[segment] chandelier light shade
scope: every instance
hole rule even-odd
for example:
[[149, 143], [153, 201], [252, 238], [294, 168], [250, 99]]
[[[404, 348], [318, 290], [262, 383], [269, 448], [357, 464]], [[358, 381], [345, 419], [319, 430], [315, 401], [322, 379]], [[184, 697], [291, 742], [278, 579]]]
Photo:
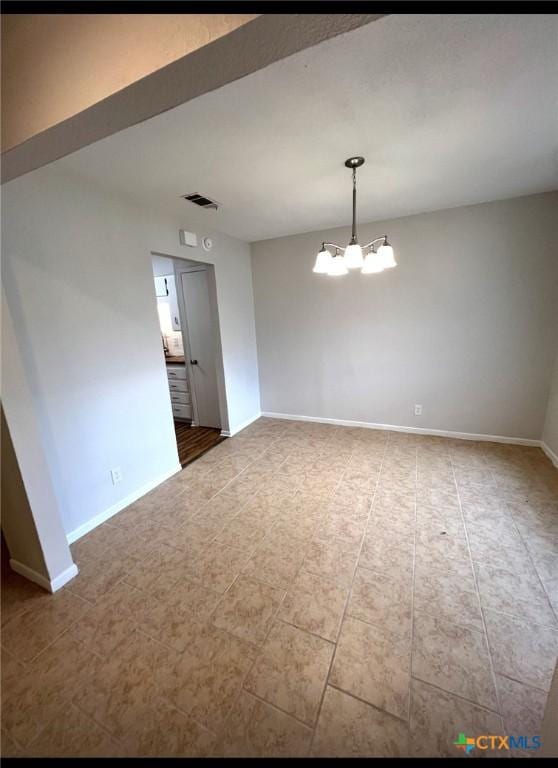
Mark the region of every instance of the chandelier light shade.
[[332, 255], [330, 262], [327, 273], [330, 276], [342, 276], [347, 274], [348, 270], [345, 258], [345, 256], [338, 251], [333, 257]]
[[[388, 242], [386, 234], [378, 237], [363, 246], [359, 244], [356, 229], [356, 169], [365, 163], [364, 157], [353, 157], [345, 160], [345, 166], [352, 169], [353, 190], [352, 201], [352, 232], [350, 241], [345, 247], [332, 243], [323, 243], [321, 249], [318, 253], [313, 270], [316, 273], [331, 276], [339, 276], [346, 275], [349, 270], [360, 269], [362, 274], [373, 274], [397, 266], [392, 246]], [[332, 254], [329, 248], [335, 249], [335, 254]], [[377, 249], [375, 244], [380, 244]]]
[[332, 259], [330, 251], [326, 249], [323, 244], [321, 250], [318, 252], [315, 265], [313, 269], [314, 272], [320, 274], [327, 274], [329, 270]]
[[348, 269], [362, 268], [364, 264], [364, 258], [361, 246], [357, 243], [351, 243], [346, 248], [344, 253], [345, 263]]
[[378, 273], [382, 272], [385, 268], [381, 257], [379, 253], [374, 250], [370, 250], [365, 259], [363, 267], [361, 271], [364, 274], [369, 274]]
[[386, 237], [384, 244], [381, 245], [378, 250], [378, 255], [383, 265], [383, 268], [386, 269], [391, 268], [397, 266], [394, 256], [394, 252], [392, 246], [388, 243]]

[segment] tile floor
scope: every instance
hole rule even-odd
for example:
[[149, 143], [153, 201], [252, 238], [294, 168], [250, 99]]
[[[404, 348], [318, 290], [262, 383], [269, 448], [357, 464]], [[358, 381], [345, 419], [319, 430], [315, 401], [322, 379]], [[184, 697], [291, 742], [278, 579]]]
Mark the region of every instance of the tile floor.
[[5, 578], [3, 592], [3, 753], [19, 755], [287, 755], [454, 756], [457, 732], [537, 734], [558, 650], [558, 475], [540, 449], [261, 419], [71, 546], [81, 574], [53, 597], [12, 573]]

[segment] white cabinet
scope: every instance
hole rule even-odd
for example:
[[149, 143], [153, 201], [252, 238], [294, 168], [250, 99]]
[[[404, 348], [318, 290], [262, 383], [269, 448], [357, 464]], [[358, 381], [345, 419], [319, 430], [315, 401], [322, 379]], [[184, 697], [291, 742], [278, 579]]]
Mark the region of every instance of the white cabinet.
[[172, 330], [179, 331], [181, 330], [180, 316], [179, 312], [176, 287], [175, 278], [173, 274], [166, 275], [154, 278], [156, 295], [159, 302], [168, 304], [172, 328]]
[[167, 374], [169, 382], [173, 380], [180, 379], [187, 380], [186, 369], [185, 365], [175, 364], [167, 364]]
[[174, 418], [178, 420], [192, 420], [192, 405], [184, 405], [176, 403], [172, 403], [172, 409]]
[[189, 392], [188, 385], [186, 380], [169, 380], [168, 384], [170, 392]]
[[193, 411], [191, 397], [189, 389], [185, 365], [173, 364], [167, 364], [167, 372], [173, 415], [175, 419], [182, 420], [192, 420], [192, 415]]

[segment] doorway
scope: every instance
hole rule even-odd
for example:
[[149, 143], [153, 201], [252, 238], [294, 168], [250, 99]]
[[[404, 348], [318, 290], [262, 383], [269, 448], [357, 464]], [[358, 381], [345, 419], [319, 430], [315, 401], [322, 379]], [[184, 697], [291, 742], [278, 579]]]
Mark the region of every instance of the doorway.
[[178, 455], [182, 468], [225, 438], [222, 432], [226, 423], [226, 407], [223, 395], [223, 370], [213, 265], [152, 253], [152, 265], [159, 320]]

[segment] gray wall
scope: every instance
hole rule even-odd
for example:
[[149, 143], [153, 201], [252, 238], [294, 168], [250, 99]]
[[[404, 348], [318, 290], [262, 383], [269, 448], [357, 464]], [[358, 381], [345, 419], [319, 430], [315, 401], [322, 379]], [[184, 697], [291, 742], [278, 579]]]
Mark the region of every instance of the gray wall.
[[558, 459], [558, 354], [557, 354], [554, 367], [550, 392], [544, 425], [543, 434], [542, 438], [547, 447], [551, 450]]
[[[258, 354], [262, 411], [269, 412], [533, 439], [541, 438], [554, 360], [558, 311], [558, 192], [453, 209], [359, 226], [361, 243], [387, 231], [394, 246], [399, 266], [376, 276], [351, 273], [342, 279], [312, 274], [315, 253], [323, 240], [346, 243], [350, 234], [349, 227], [258, 242], [252, 248]], [[423, 417], [414, 417], [414, 403], [423, 404]]]

